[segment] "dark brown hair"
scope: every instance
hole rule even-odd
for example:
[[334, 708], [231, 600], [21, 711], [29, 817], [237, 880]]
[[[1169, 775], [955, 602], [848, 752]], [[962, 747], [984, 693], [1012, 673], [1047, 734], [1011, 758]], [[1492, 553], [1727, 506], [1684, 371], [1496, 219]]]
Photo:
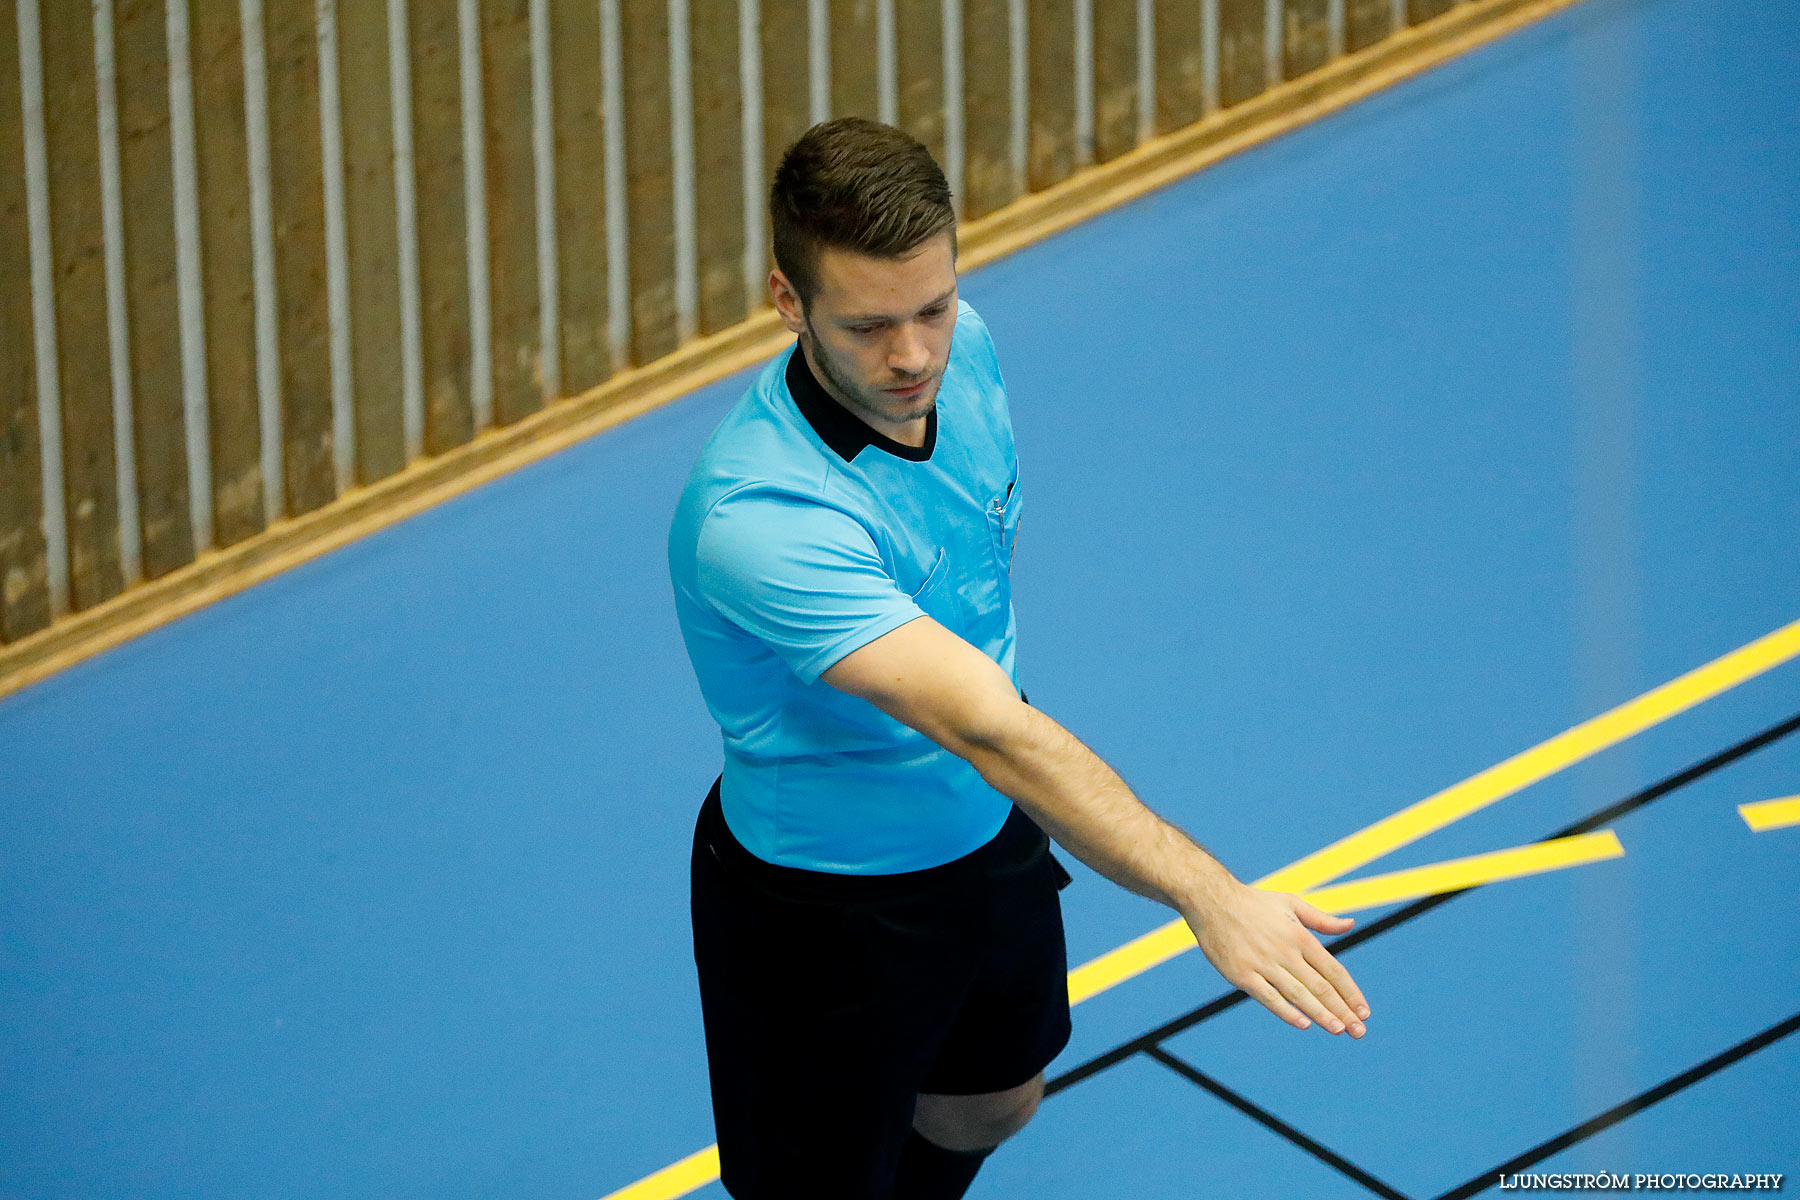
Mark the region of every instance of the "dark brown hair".
[[955, 215], [944, 174], [925, 146], [904, 131], [860, 117], [844, 117], [814, 125], [785, 151], [771, 187], [770, 208], [773, 253], [777, 264], [806, 305], [817, 292], [817, 259], [821, 247], [850, 250], [877, 257], [899, 258], [948, 229], [955, 253]]

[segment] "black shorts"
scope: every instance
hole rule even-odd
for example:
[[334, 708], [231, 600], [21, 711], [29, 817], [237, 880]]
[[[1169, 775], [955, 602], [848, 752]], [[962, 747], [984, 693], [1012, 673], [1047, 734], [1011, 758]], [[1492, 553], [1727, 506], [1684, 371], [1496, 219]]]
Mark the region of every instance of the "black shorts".
[[723, 820], [716, 781], [699, 814], [692, 858], [692, 917], [715, 1119], [725, 1188], [739, 1200], [855, 1200], [887, 1196], [918, 1093], [974, 1094], [1006, 1090], [1031, 1080], [1062, 1050], [1070, 1036], [1066, 953], [1058, 891], [1069, 879], [1040, 828], [1016, 806], [997, 837], [973, 853], [936, 868], [890, 875], [841, 875], [777, 866], [754, 856], [735, 839]]

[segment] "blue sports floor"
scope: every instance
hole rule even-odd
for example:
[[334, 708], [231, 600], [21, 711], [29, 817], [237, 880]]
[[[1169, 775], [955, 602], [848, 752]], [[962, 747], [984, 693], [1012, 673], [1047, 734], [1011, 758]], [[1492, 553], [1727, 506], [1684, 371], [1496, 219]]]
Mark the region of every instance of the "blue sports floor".
[[[1031, 498], [1016, 562], [1021, 676], [1030, 694], [1244, 878], [1255, 878], [1800, 618], [1800, 11], [1788, 0], [1595, 0], [963, 279], [999, 343]], [[685, 898], [686, 842], [720, 753], [673, 622], [663, 540], [692, 457], [744, 384], [738, 376], [0, 700], [0, 1197], [602, 1197], [712, 1142]], [[1624, 857], [1485, 886], [1440, 904], [1360, 913], [1395, 921], [1344, 955], [1374, 1009], [1362, 1042], [1291, 1030], [1253, 1005], [1206, 1009], [1226, 988], [1197, 954], [1153, 969], [1080, 1006], [1058, 1093], [984, 1171], [973, 1197], [1462, 1197], [1549, 1142], [1528, 1171], [1800, 1172], [1800, 947], [1800, 826], [1752, 832], [1736, 805], [1800, 794], [1800, 735], [1671, 777], [1800, 713], [1800, 661], [1788, 661], [1369, 866], [1379, 872], [1535, 841], [1667, 780], [1610, 817]], [[1064, 899], [1074, 963], [1163, 924], [1169, 914], [1080, 870]]]

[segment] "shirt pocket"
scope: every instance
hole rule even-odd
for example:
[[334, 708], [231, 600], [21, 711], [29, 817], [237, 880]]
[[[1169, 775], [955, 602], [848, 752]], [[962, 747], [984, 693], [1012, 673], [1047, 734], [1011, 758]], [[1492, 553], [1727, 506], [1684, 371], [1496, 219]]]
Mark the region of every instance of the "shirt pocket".
[[948, 628], [960, 632], [963, 624], [957, 590], [953, 583], [954, 574], [948, 550], [940, 545], [932, 563], [923, 580], [909, 595], [913, 603], [927, 615]]
[[940, 546], [937, 550], [935, 558], [918, 585], [907, 594], [913, 601], [923, 607], [925, 598], [939, 591], [949, 574], [947, 550]]

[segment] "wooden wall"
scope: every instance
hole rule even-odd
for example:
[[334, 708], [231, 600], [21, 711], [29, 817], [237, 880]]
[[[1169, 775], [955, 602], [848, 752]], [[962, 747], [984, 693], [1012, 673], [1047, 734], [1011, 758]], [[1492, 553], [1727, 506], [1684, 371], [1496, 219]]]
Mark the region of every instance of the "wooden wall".
[[1172, 132], [1446, 12], [1454, 0], [427, 0], [0, 0], [0, 534], [0, 643], [11, 643], [436, 456], [742, 321], [765, 302], [764, 189], [783, 148], [817, 118], [854, 113], [901, 124], [943, 160], [964, 219], [977, 219]]

